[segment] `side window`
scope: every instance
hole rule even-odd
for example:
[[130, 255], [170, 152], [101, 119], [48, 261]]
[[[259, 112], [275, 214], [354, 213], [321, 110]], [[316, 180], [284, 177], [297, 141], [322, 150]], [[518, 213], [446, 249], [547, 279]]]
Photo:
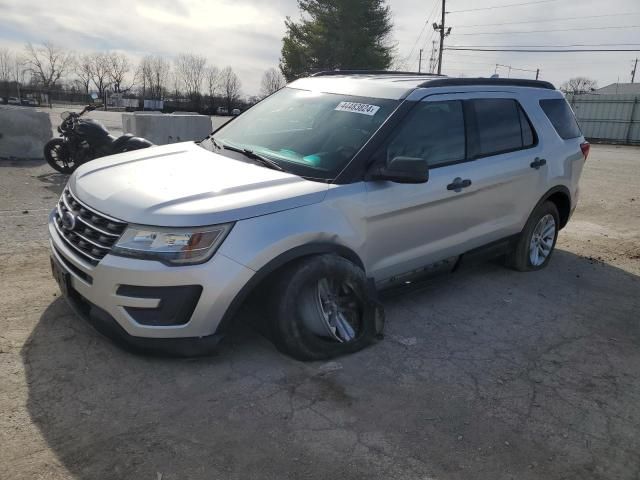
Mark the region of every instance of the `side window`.
[[463, 109], [461, 101], [437, 101], [435, 102], [420, 102], [412, 111], [399, 127], [396, 134], [386, 148], [386, 156], [387, 160], [400, 156], [420, 158], [426, 159], [430, 167], [463, 160], [465, 159], [465, 133]]
[[477, 156], [487, 156], [527, 148], [535, 144], [535, 135], [529, 122], [517, 101], [510, 99], [487, 99], [470, 100], [471, 107], [475, 114], [477, 133]]
[[571, 108], [564, 99], [544, 99], [539, 102], [545, 114], [549, 119], [559, 136], [564, 139], [569, 139], [581, 136], [582, 134], [576, 120]]

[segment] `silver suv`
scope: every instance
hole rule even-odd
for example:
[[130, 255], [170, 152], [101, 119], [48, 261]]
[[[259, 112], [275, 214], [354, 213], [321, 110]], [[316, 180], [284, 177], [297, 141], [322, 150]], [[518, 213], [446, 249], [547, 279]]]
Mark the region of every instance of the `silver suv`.
[[258, 324], [281, 350], [299, 359], [327, 358], [361, 349], [380, 336], [384, 317], [376, 291], [411, 282], [433, 270], [451, 269], [482, 250], [506, 257], [508, 265], [520, 271], [538, 270], [548, 265], [559, 230], [565, 226], [578, 200], [578, 182], [589, 148], [562, 94], [547, 82], [509, 79], [461, 79], [390, 72], [324, 72], [293, 82], [217, 130], [204, 141], [173, 144], [111, 156], [85, 164], [72, 175], [49, 221], [53, 273], [70, 304], [99, 330], [138, 350], [189, 355], [208, 353], [252, 292], [258, 292], [264, 305]]

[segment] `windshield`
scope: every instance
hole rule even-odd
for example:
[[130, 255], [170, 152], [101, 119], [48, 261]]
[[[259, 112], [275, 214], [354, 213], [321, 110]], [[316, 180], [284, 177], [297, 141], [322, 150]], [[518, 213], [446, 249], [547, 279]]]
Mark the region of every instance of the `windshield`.
[[200, 143], [204, 148], [221, 153], [225, 150], [216, 150], [216, 145], [248, 150], [274, 161], [285, 170], [304, 177], [328, 180], [333, 179], [347, 164], [396, 107], [399, 102], [394, 100], [315, 92], [290, 88], [284, 88], [258, 104], [216, 132], [214, 137]]

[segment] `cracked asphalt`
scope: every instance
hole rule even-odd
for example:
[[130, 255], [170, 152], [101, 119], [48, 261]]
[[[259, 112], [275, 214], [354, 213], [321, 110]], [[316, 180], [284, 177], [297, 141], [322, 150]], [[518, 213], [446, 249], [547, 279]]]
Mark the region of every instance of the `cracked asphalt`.
[[568, 227], [561, 232], [555, 255], [547, 269], [533, 273], [515, 273], [496, 263], [480, 264], [450, 275], [436, 277], [416, 288], [386, 297], [387, 323], [385, 339], [362, 352], [327, 363], [301, 363], [280, 355], [270, 343], [244, 325], [243, 319], [260, 311], [246, 309], [216, 356], [187, 360], [152, 358], [126, 354], [70, 313], [50, 276], [45, 223], [66, 179], [38, 161], [0, 161], [0, 479], [442, 479], [640, 479], [640, 148], [595, 145], [585, 167], [580, 204]]

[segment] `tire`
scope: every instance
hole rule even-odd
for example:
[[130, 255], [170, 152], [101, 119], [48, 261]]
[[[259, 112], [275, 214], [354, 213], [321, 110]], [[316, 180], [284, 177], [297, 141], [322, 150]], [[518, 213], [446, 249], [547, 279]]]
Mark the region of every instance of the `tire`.
[[[383, 320], [382, 309], [376, 303], [368, 289], [367, 279], [362, 269], [342, 257], [328, 254], [304, 258], [285, 268], [278, 276], [270, 291], [268, 303], [269, 317], [269, 336], [279, 350], [299, 360], [323, 360], [355, 352], [371, 344], [382, 330]], [[334, 296], [328, 295], [328, 291], [341, 292]], [[327, 299], [335, 297], [335, 302]], [[331, 328], [332, 321], [336, 328]]]
[[[558, 234], [560, 222], [558, 210], [554, 203], [547, 201], [537, 207], [530, 216], [519, 238], [515, 247], [510, 253], [507, 258], [507, 264], [512, 268], [518, 271], [535, 271], [546, 267], [550, 260], [554, 250]], [[539, 246], [534, 250], [534, 244]], [[551, 233], [551, 226], [553, 226], [553, 230]]]
[[64, 174], [71, 174], [78, 167], [71, 157], [66, 142], [61, 138], [57, 138], [49, 141], [45, 144], [44, 151], [44, 157], [48, 164], [55, 170]]

